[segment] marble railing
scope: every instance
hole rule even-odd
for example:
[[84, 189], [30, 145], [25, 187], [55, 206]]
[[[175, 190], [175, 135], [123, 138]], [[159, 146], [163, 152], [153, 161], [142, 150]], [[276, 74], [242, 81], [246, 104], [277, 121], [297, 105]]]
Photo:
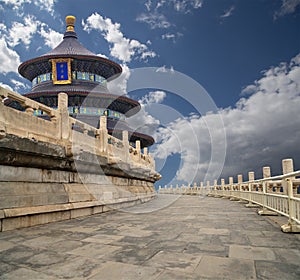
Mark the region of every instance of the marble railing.
[[[53, 109], [0, 86], [0, 138], [4, 138], [6, 134], [12, 134], [20, 137], [61, 145], [65, 147], [68, 155], [71, 156], [75, 153], [81, 151], [89, 152], [106, 157], [109, 163], [128, 163], [134, 168], [144, 168], [156, 176], [160, 176], [155, 171], [155, 164], [154, 160], [145, 147], [142, 152], [140, 145], [140, 141], [136, 141], [135, 148], [131, 146], [128, 140], [128, 131], [123, 131], [122, 139], [119, 139], [109, 134], [107, 130], [107, 121], [106, 116], [100, 116], [100, 129], [96, 128], [69, 116], [68, 109], [68, 95], [64, 93], [59, 93], [58, 98], [58, 109]], [[5, 105], [6, 99], [19, 103], [24, 109], [24, 111], [20, 111]], [[45, 118], [38, 117], [33, 114], [35, 110], [42, 111]]]
[[243, 177], [241, 174], [237, 176], [237, 182], [234, 183], [233, 177], [229, 177], [227, 185], [225, 179], [221, 179], [221, 184], [218, 184], [217, 179], [212, 186], [208, 180], [206, 187], [204, 186], [202, 181], [198, 187], [196, 183], [193, 186], [159, 187], [158, 193], [163, 194], [177, 194], [200, 195], [207, 195], [215, 197], [230, 198], [230, 200], [236, 200], [247, 203], [246, 207], [261, 207], [261, 210], [257, 212], [261, 215], [280, 215], [288, 217], [288, 223], [281, 227], [284, 232], [300, 232], [300, 171], [294, 171], [293, 163], [293, 159], [284, 159], [282, 162], [282, 175], [276, 176], [271, 176], [271, 171], [270, 167], [263, 167], [263, 178], [255, 180], [255, 176], [254, 172], [248, 172], [248, 181], [243, 181]]

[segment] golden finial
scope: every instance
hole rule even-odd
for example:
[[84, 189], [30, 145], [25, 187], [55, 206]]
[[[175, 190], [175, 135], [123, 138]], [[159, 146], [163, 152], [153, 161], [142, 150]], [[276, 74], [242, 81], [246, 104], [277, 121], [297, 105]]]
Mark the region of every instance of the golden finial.
[[71, 15], [67, 16], [66, 17], [66, 23], [67, 27], [66, 31], [69, 32], [75, 32], [74, 27], [76, 19], [76, 17]]

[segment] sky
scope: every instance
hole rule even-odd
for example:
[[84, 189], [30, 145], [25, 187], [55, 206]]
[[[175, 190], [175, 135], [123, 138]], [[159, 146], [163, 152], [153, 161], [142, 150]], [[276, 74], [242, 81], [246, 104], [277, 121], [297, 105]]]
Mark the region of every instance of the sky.
[[22, 94], [30, 91], [31, 83], [20, 76], [17, 70], [20, 63], [48, 52], [61, 42], [65, 28], [65, 15], [74, 15], [77, 19], [75, 29], [81, 43], [95, 54], [109, 58], [122, 65], [124, 71], [120, 77], [108, 84], [112, 94], [124, 94], [141, 102], [142, 108], [138, 114], [128, 119], [132, 127], [153, 136], [157, 142], [149, 149], [156, 160], [156, 169], [164, 176], [156, 185], [192, 184], [222, 178], [228, 181], [228, 176], [233, 176], [235, 181], [237, 174], [243, 174], [246, 181], [248, 171], [256, 171], [256, 178], [262, 178], [262, 166], [270, 166], [273, 174], [281, 174], [281, 159], [293, 157], [295, 169], [300, 169], [300, 120], [299, 116], [300, 100], [300, 0], [109, 0], [0, 0], [0, 84]]

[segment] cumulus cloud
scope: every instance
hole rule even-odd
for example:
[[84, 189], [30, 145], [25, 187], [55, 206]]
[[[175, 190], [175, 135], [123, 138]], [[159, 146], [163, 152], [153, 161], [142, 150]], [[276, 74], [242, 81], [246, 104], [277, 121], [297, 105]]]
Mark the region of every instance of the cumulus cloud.
[[138, 57], [141, 59], [145, 59], [150, 58], [156, 56], [156, 55], [153, 51], [149, 51], [147, 45], [143, 44], [136, 40], [126, 38], [120, 30], [122, 26], [118, 23], [113, 23], [110, 18], [103, 18], [99, 13], [95, 13], [87, 18], [86, 22], [82, 21], [83, 26], [85, 31], [89, 32], [92, 30], [98, 30], [111, 45], [110, 50], [110, 54], [114, 57], [125, 63], [131, 61], [134, 57]]
[[17, 69], [20, 63], [20, 58], [17, 52], [9, 48], [4, 38], [0, 38], [0, 72], [4, 74], [11, 72], [17, 72]]
[[182, 36], [183, 36], [183, 34], [179, 32], [175, 33], [171, 33], [169, 32], [164, 34], [160, 37], [163, 39], [167, 40], [171, 40], [175, 43], [177, 39], [178, 38]]
[[12, 47], [14, 47], [22, 42], [27, 48], [30, 44], [33, 36], [37, 31], [38, 25], [41, 23], [32, 16], [29, 15], [24, 18], [24, 23], [18, 22], [14, 22], [13, 21], [12, 26], [8, 32], [7, 38], [8, 42], [8, 44]]
[[160, 1], [156, 1], [156, 9], [158, 9], [167, 5], [173, 7], [174, 10], [178, 12], [185, 13], [187, 13], [191, 11], [191, 9], [198, 9], [202, 7], [203, 3], [203, 1], [201, 0], [168, 0], [170, 1], [162, 0], [158, 0]]
[[51, 14], [53, 15], [54, 13], [54, 5], [56, 1], [57, 0], [34, 0], [33, 3], [42, 10], [46, 10], [47, 11]]
[[157, 68], [156, 71], [156, 72], [160, 72], [165, 73], [170, 72], [168, 71], [174, 72], [174, 69], [172, 65], [169, 70], [166, 66], [167, 65], [163, 65], [163, 66]]
[[280, 10], [275, 12], [274, 17], [276, 20], [279, 17], [284, 16], [288, 14], [291, 14], [295, 12], [297, 7], [300, 6], [300, 0], [282, 0], [282, 4]]
[[143, 13], [139, 15], [136, 19], [139, 22], [143, 22], [149, 25], [151, 29], [158, 29], [156, 28], [164, 29], [168, 28], [172, 25], [171, 24], [167, 19], [166, 16], [157, 12], [153, 13], [148, 13], [150, 14]]
[[31, 3], [33, 1], [31, 0], [0, 0], [0, 4], [1, 2], [7, 5], [9, 5], [13, 7], [13, 9], [17, 9], [19, 8], [23, 5], [27, 3]]
[[[271, 165], [275, 174], [280, 172], [280, 159], [292, 157], [299, 161], [300, 149], [299, 143], [300, 129], [299, 107], [300, 103], [300, 53], [288, 63], [283, 63], [264, 72], [262, 77], [246, 88], [251, 89], [252, 95], [247, 98], [241, 98], [233, 108], [220, 109], [218, 113], [210, 113], [203, 116], [193, 115], [175, 120], [170, 123], [164, 128], [158, 128], [157, 135], [158, 144], [155, 153], [156, 158], [164, 158], [174, 154], [181, 154], [182, 164], [176, 175], [176, 180], [182, 180], [188, 182], [218, 179], [218, 175], [213, 168], [210, 174], [206, 173], [209, 166], [217, 163], [211, 162], [211, 155], [213, 151], [221, 154], [223, 152], [220, 147], [224, 147], [221, 133], [216, 124], [219, 117], [223, 120], [227, 144], [225, 165], [222, 174], [225, 178], [250, 171], [260, 172], [259, 177], [261, 177], [261, 166]], [[192, 176], [193, 172], [197, 176]]]
[[128, 122], [131, 128], [138, 131], [146, 134], [156, 136], [154, 135], [160, 124], [161, 124], [159, 120], [153, 116], [148, 112], [148, 107], [150, 107], [154, 104], [157, 104], [162, 103], [166, 96], [166, 92], [158, 90], [156, 91], [152, 91], [147, 94], [140, 99], [139, 101], [141, 105], [141, 110], [135, 115], [128, 119]]
[[6, 88], [7, 89], [13, 91], [12, 87], [8, 85], [1, 82], [0, 83], [0, 87]]
[[[202, 7], [203, 1], [201, 0], [168, 0], [170, 1], [162, 0], [149, 0], [145, 2], [146, 12], [140, 14], [136, 17], [136, 21], [140, 22], [145, 23], [152, 29], [167, 29], [175, 26], [175, 24], [172, 24], [170, 20], [166, 17], [165, 12], [166, 9], [179, 13], [183, 13], [185, 14], [189, 13], [193, 10], [198, 9]], [[170, 37], [170, 33], [166, 33], [165, 35], [161, 35], [163, 39], [174, 39], [173, 33]], [[177, 37], [181, 36], [178, 32]]]
[[20, 15], [22, 15], [24, 6], [32, 4], [39, 8], [40, 10], [44, 10], [48, 12], [52, 15], [54, 14], [54, 5], [56, 1], [57, 0], [0, 0], [0, 3], [2, 3], [10, 7], [14, 10]]
[[39, 32], [42, 37], [44, 38], [45, 44], [51, 48], [52, 49], [56, 47], [63, 39], [63, 34], [60, 33], [55, 31], [47, 26], [46, 24], [42, 24], [42, 26], [40, 32]]
[[127, 84], [128, 80], [130, 77], [130, 71], [129, 67], [125, 64], [122, 64], [122, 73], [119, 77], [114, 80], [110, 81], [108, 84], [108, 88], [111, 93], [115, 95], [127, 95]]
[[19, 92], [17, 91], [25, 89], [29, 89], [31, 88], [26, 85], [26, 84], [15, 79], [11, 79], [10, 81], [14, 86], [13, 85], [14, 91]]
[[159, 91], [152, 91], [150, 92], [146, 95], [142, 97], [143, 98], [138, 101], [142, 104], [147, 105], [155, 103], [160, 103], [164, 100], [166, 96], [166, 92], [158, 90]]

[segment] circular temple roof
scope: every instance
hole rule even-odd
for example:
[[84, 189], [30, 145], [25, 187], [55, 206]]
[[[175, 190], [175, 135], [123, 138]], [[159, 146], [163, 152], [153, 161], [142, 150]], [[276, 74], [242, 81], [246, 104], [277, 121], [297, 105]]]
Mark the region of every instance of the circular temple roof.
[[[52, 73], [52, 59], [71, 58], [71, 70], [90, 73], [102, 76], [108, 81], [115, 79], [122, 73], [122, 67], [117, 63], [108, 59], [98, 56], [87, 49], [78, 41], [74, 27], [76, 19], [74, 16], [66, 16], [66, 23], [67, 27], [62, 41], [57, 47], [43, 55], [24, 62], [19, 66], [18, 71], [22, 76], [31, 81], [40, 75]], [[64, 92], [68, 94], [69, 98], [69, 103], [75, 102], [79, 106], [83, 105], [92, 107], [107, 108], [124, 114], [128, 117], [137, 113], [141, 107], [139, 102], [124, 96], [118, 96], [110, 94], [106, 86], [102, 86], [95, 82], [80, 80], [72, 80], [72, 84], [66, 84], [56, 85], [49, 81], [34, 85], [31, 92], [24, 95], [30, 98], [45, 104], [51, 107], [50, 105], [57, 106], [57, 96], [59, 92]], [[112, 134], [118, 134], [122, 135], [122, 130], [129, 130], [130, 141], [140, 140], [142, 148], [150, 146], [154, 143], [153, 137], [133, 130], [124, 122], [119, 122], [118, 127], [115, 127], [116, 123], [113, 119], [108, 118], [108, 131]], [[91, 116], [77, 115], [77, 118], [82, 119], [88, 123], [96, 119]], [[13, 102], [8, 100], [7, 103], [11, 103], [11, 106], [19, 106]]]
[[22, 76], [31, 81], [36, 77], [40, 75], [52, 72], [51, 59], [67, 57], [73, 59], [72, 64], [72, 69], [78, 69], [78, 71], [94, 73], [103, 77], [109, 81], [114, 79], [122, 73], [122, 67], [118, 64], [108, 59], [98, 56], [87, 49], [77, 40], [77, 35], [74, 29], [75, 17], [71, 16], [66, 16], [67, 29], [64, 35], [63, 40], [57, 47], [45, 54], [39, 57], [31, 59], [22, 63], [18, 69], [19, 72]]

